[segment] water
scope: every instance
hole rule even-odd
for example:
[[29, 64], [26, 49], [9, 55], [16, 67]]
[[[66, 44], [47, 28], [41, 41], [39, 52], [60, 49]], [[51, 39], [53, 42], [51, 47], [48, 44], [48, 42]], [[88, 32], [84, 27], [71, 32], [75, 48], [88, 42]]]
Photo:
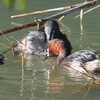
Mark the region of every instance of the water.
[[[53, 69], [51, 69], [51, 65], [47, 62], [43, 61], [39, 58], [33, 56], [25, 55], [28, 59], [32, 59], [31, 60], [25, 61], [23, 67], [21, 67], [21, 58], [20, 54], [15, 56], [15, 57], [12, 56], [12, 52], [10, 49], [8, 52], [3, 55], [9, 59], [7, 60], [6, 60], [4, 65], [0, 66], [0, 99], [5, 100], [57, 100], [66, 100], [64, 99], [73, 100], [71, 99], [80, 100], [99, 100], [100, 98], [100, 92], [99, 83], [95, 84], [96, 83], [92, 83], [90, 79], [83, 76], [84, 75], [77, 76], [74, 74], [59, 68]], [[100, 8], [96, 9], [83, 16], [83, 21], [81, 24], [78, 17], [76, 20], [74, 17], [79, 14], [79, 11], [73, 13], [64, 17], [60, 23], [59, 21], [60, 28], [63, 33], [67, 35], [71, 43], [73, 48], [72, 52], [79, 50], [86, 49], [90, 48], [96, 51], [100, 51], [100, 19], [99, 21], [100, 15]], [[48, 13], [29, 16], [20, 18], [13, 19], [9, 18], [13, 15], [14, 15], [22, 13], [26, 13], [36, 11], [47, 9], [60, 7], [65, 6], [76, 4], [82, 2], [84, 2], [84, 0], [79, 0], [70, 2], [70, 0], [62, 0], [58, 0], [57, 2], [53, 0], [49, 1], [42, 0], [42, 1], [38, 0], [33, 2], [33, 0], [26, 0], [26, 8], [24, 12], [15, 11], [6, 7], [2, 1], [0, 1], [0, 30], [3, 30], [8, 29], [14, 27], [18, 24], [25, 24], [34, 21], [34, 17], [41, 18], [39, 19], [44, 18], [59, 12], [52, 12]], [[18, 43], [9, 36], [12, 36], [16, 38], [16, 39], [20, 40], [26, 35], [28, 31], [31, 31], [36, 29], [36, 27], [32, 27], [30, 28], [29, 28], [13, 32], [12, 33], [6, 34], [7, 38], [8, 38], [16, 44]], [[11, 44], [2, 36], [0, 36], [0, 42], [10, 47], [11, 47]], [[2, 53], [8, 49], [9, 48], [3, 47], [5, 46], [0, 45], [0, 53]], [[50, 57], [50, 59], [52, 59], [56, 61], [56, 57]], [[51, 60], [48, 61], [51, 63]], [[55, 65], [54, 63], [51, 64]]]

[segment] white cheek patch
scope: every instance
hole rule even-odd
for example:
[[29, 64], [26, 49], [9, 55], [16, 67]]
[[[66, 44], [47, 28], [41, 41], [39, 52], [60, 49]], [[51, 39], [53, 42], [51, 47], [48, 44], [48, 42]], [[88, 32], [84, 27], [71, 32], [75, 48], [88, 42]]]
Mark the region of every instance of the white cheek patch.
[[47, 36], [48, 40], [49, 39], [51, 31], [50, 27], [45, 27], [45, 32]]

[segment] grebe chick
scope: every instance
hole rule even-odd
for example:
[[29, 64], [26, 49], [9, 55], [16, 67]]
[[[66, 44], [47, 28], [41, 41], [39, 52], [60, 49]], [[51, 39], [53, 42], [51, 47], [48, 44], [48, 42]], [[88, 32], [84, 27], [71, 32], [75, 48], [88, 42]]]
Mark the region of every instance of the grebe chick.
[[[83, 73], [87, 73], [87, 72], [91, 73], [96, 74], [100, 73], [100, 55], [97, 53], [93, 51], [89, 50], [83, 50], [77, 51], [74, 53], [69, 55], [67, 46], [66, 46], [65, 42], [57, 39], [58, 40], [54, 40], [50, 41], [49, 48], [50, 53], [56, 55], [58, 55], [57, 62], [58, 62], [60, 67], [62, 67], [66, 69], [75, 69]], [[67, 65], [71, 67], [69, 67], [65, 66]]]

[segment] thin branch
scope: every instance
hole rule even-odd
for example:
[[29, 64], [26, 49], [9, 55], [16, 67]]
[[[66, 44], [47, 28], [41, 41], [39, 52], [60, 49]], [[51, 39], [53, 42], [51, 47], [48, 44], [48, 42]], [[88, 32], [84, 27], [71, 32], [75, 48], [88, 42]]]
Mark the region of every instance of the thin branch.
[[0, 41], [0, 45], [1, 45], [7, 48], [11, 48], [12, 47], [7, 47], [9, 46], [2, 44]]
[[6, 37], [2, 31], [0, 31], [0, 32], [10, 44], [12, 44], [10, 40]]
[[14, 43], [12, 42], [11, 41], [12, 45], [12, 52], [14, 58]]
[[10, 17], [13, 18], [14, 18], [27, 16], [35, 14], [48, 13], [46, 12], [57, 11], [64, 10], [73, 8], [74, 7], [84, 4], [87, 2], [88, 2], [90, 1], [85, 1], [85, 2], [78, 4], [64, 7], [56, 8], [45, 10], [39, 11], [28, 13], [18, 15], [14, 15]]
[[[12, 28], [5, 30], [2, 31], [1, 30], [0, 35], [3, 35], [1, 33], [5, 34], [15, 31], [23, 29], [34, 26], [38, 25], [37, 24], [37, 22], [33, 22], [26, 24]], [[45, 22], [40, 23], [42, 22], [40, 21], [39, 20], [40, 24], [43, 24]]]

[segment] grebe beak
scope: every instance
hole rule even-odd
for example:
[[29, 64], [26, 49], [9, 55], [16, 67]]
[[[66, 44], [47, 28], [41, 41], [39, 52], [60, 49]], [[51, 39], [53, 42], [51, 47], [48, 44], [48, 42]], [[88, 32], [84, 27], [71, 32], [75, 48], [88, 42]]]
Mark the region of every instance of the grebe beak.
[[55, 30], [53, 30], [49, 37], [49, 41], [53, 39], [54, 38]]
[[8, 59], [4, 57], [3, 60], [7, 60]]

